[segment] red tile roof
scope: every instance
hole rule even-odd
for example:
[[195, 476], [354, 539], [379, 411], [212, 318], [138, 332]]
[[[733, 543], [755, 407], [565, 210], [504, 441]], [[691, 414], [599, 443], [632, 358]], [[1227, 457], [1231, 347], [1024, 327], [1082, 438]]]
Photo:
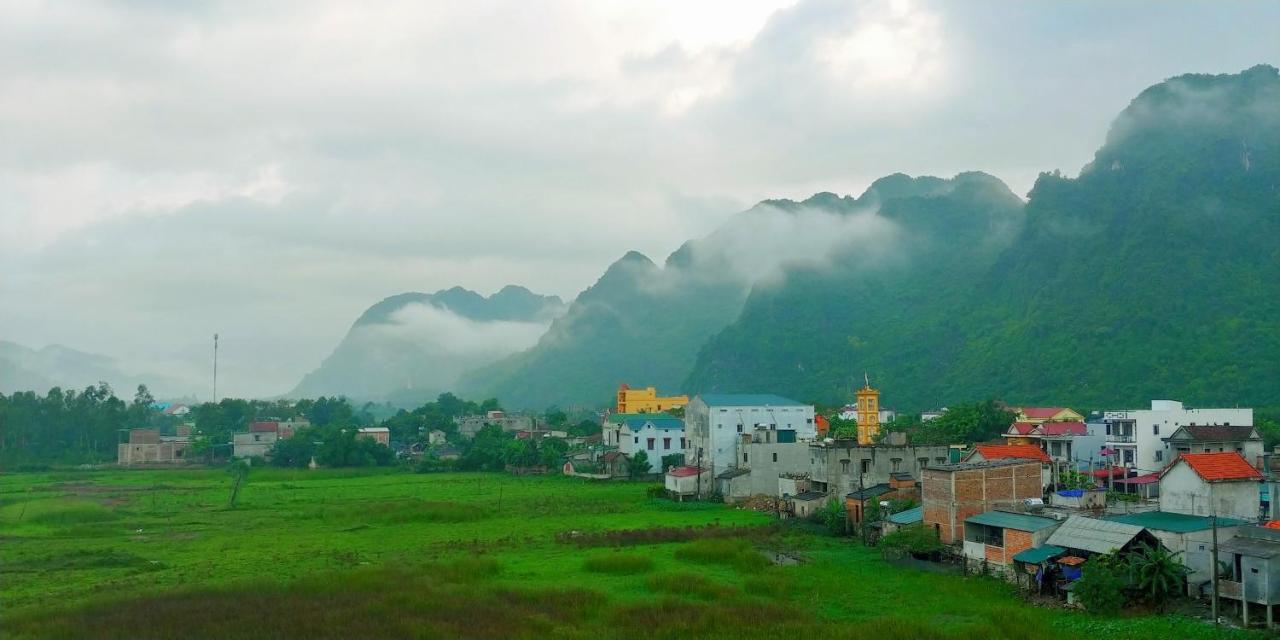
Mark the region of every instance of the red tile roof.
[[[1178, 459], [1187, 463], [1200, 477], [1207, 481], [1260, 480], [1264, 476], [1237, 452], [1221, 452], [1219, 453], [1182, 453]], [[1177, 463], [1165, 469], [1165, 473]]]
[[1025, 459], [1038, 460], [1046, 463], [1051, 462], [1051, 458], [1035, 445], [1023, 444], [994, 445], [989, 444], [976, 444], [975, 449], [985, 460], [1010, 459]]
[[1036, 428], [1036, 424], [1029, 422], [1014, 422], [1011, 426], [1008, 432], [1011, 434], [1016, 433], [1020, 435], [1026, 435]]
[[686, 466], [672, 467], [668, 472], [668, 474], [676, 477], [689, 477], [698, 475], [701, 470], [696, 467]]
[[1084, 423], [1080, 422], [1048, 422], [1040, 425], [1044, 435], [1049, 436], [1059, 436], [1066, 435], [1081, 436], [1086, 435], [1087, 429]]
[[273, 421], [267, 422], [254, 422], [249, 425], [249, 432], [277, 432], [279, 423]]
[[1272, 520], [1266, 522], [1263, 526], [1269, 529], [1280, 529], [1280, 520]]

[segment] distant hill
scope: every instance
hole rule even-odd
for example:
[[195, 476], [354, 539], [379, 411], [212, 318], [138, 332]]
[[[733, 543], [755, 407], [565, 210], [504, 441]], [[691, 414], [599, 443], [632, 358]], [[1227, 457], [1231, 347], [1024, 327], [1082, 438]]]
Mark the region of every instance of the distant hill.
[[1234, 75], [1182, 75], [1146, 89], [1117, 118], [1096, 157], [1075, 179], [1049, 172], [1040, 177], [1025, 204], [993, 176], [967, 172], [950, 179], [888, 175], [856, 198], [823, 192], [801, 202], [765, 200], [704, 239], [690, 241], [659, 266], [640, 254], [628, 253], [576, 299], [534, 347], [464, 375], [459, 389], [472, 397], [496, 395], [511, 407], [606, 403], [618, 382], [658, 385], [663, 391], [769, 391], [808, 400], [839, 402], [849, 398], [853, 380], [867, 370], [892, 406], [911, 410], [994, 396], [1022, 402], [1051, 402], [1087, 406], [1138, 406], [1155, 397], [1178, 397], [1194, 403], [1280, 405], [1280, 240], [1280, 77], [1274, 67], [1259, 66]]
[[533, 344], [555, 316], [563, 312], [563, 303], [557, 296], [541, 296], [519, 286], [507, 286], [489, 297], [458, 287], [430, 294], [411, 292], [389, 297], [371, 306], [358, 318], [331, 355], [316, 370], [306, 375], [288, 397], [316, 397], [322, 395], [344, 395], [353, 399], [387, 401], [414, 406], [456, 386], [457, 378], [463, 371], [489, 363]]
[[121, 397], [131, 397], [138, 383], [154, 387], [174, 386], [164, 377], [131, 375], [119, 369], [117, 361], [109, 357], [80, 351], [60, 345], [50, 345], [37, 350], [12, 342], [0, 341], [0, 393], [10, 394], [19, 391], [34, 391], [42, 394], [55, 386], [65, 389], [80, 389], [106, 381]]
[[[1096, 157], [1074, 180], [1055, 173], [1040, 176], [1025, 207], [1025, 223], [1011, 242], [993, 252], [984, 238], [977, 206], [960, 205], [952, 225], [923, 231], [906, 269], [792, 274], [785, 287], [754, 291], [737, 320], [706, 345], [682, 388], [688, 391], [764, 388], [805, 398], [840, 400], [849, 397], [848, 378], [867, 369], [895, 406], [919, 408], [992, 395], [1017, 401], [1062, 403], [1080, 406], [1138, 406], [1154, 397], [1176, 397], [1200, 404], [1280, 405], [1280, 216], [1280, 77], [1274, 67], [1260, 66], [1235, 75], [1191, 75], [1170, 79], [1143, 92], [1118, 116]], [[884, 213], [905, 215], [919, 204], [904, 201]]]

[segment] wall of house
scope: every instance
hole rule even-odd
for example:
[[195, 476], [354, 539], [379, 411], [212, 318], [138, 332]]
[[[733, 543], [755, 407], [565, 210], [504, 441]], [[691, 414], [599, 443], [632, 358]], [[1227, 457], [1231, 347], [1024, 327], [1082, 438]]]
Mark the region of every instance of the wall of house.
[[810, 471], [809, 442], [781, 443], [761, 443], [750, 444], [743, 448], [748, 455], [748, 463], [746, 467], [750, 469], [749, 482], [749, 490], [752, 495], [762, 494], [772, 496], [780, 496], [779, 487], [779, 475], [783, 473], [802, 473]]
[[256, 457], [265, 457], [277, 440], [277, 434], [273, 432], [253, 432], [249, 433], [239, 433], [233, 434], [233, 457], [239, 458]]
[[1193, 424], [1200, 425], [1253, 425], [1253, 410], [1248, 408], [1206, 409], [1185, 409], [1178, 403], [1170, 401], [1153, 401], [1153, 410], [1111, 411], [1104, 413], [1105, 418], [1135, 419], [1135, 466], [1142, 473], [1158, 471], [1173, 459], [1162, 439], [1170, 436], [1181, 426]]
[[739, 466], [744, 445], [742, 436], [754, 432], [756, 426], [771, 426], [778, 430], [794, 430], [797, 441], [812, 441], [816, 436], [813, 407], [807, 405], [785, 406], [738, 406], [710, 407], [699, 397], [695, 397], [685, 408], [685, 430], [687, 441], [685, 459], [687, 464], [698, 464], [698, 453], [701, 448], [703, 467], [708, 467], [713, 477], [728, 468]]
[[[826, 489], [836, 495], [843, 495], [867, 487], [889, 482], [892, 473], [899, 472], [910, 473], [917, 480], [922, 479], [924, 466], [946, 464], [949, 459], [948, 447], [944, 445], [915, 447], [857, 446], [851, 441], [842, 440], [832, 443], [815, 443], [810, 449], [810, 467], [814, 480], [825, 483]], [[865, 463], [867, 473], [862, 473]]]
[[922, 483], [923, 524], [936, 529], [942, 542], [948, 544], [964, 539], [964, 519], [1000, 506], [1012, 506], [1026, 498], [1042, 496], [1040, 462], [1018, 464], [957, 470], [941, 469], [926, 469]]
[[1260, 497], [1260, 483], [1255, 481], [1217, 482], [1206, 482], [1185, 463], [1179, 463], [1170, 468], [1160, 480], [1160, 507], [1162, 511], [1200, 516], [1218, 516], [1255, 522], [1259, 519]]
[[[661, 472], [661, 460], [663, 456], [685, 453], [682, 443], [682, 439], [685, 435], [685, 431], [680, 429], [660, 429], [647, 424], [642, 428], [632, 433], [625, 425], [617, 431], [618, 443], [618, 449], [629, 457], [634, 457], [635, 453], [642, 451], [646, 453], [649, 463], [650, 472]], [[649, 438], [653, 439], [653, 449], [649, 449]]]

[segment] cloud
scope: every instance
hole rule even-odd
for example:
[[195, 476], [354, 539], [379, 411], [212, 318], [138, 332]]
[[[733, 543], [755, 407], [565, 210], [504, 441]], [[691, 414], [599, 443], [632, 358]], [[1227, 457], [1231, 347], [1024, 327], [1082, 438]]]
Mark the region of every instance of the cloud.
[[465, 318], [447, 309], [425, 304], [409, 304], [392, 313], [391, 323], [371, 325], [359, 329], [383, 334], [418, 344], [430, 351], [440, 351], [459, 356], [495, 359], [533, 346], [550, 325], [550, 322], [480, 321]]
[[[520, 3], [491, 0], [464, 3], [293, 1], [266, 4], [104, 2], [3, 4], [0, 12], [0, 336], [31, 346], [59, 343], [115, 357], [135, 369], [161, 362], [172, 377], [202, 379], [207, 368], [207, 337], [217, 330], [227, 336], [225, 390], [242, 395], [280, 394], [317, 365], [369, 303], [396, 292], [461, 286], [491, 292], [510, 282], [570, 299], [626, 249], [662, 256], [765, 198], [803, 198], [817, 191], [856, 192], [888, 172], [946, 175], [985, 169], [1024, 193], [1041, 170], [1082, 167], [1102, 140], [1109, 121], [1141, 88], [1183, 71], [1232, 72], [1280, 57], [1274, 38], [1255, 26], [1280, 20], [1280, 7], [1271, 2], [1154, 4], [799, 0]], [[868, 239], [817, 215], [808, 224], [822, 237], [856, 244]], [[806, 233], [801, 229], [763, 225], [770, 234]], [[760, 278], [752, 259], [731, 267]], [[799, 241], [778, 251], [810, 255]]]

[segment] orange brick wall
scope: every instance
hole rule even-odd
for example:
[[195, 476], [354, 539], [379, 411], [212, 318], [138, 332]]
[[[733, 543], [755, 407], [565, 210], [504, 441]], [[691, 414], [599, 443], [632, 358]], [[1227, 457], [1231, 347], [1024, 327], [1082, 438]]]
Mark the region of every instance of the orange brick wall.
[[1012, 558], [1017, 554], [1032, 547], [1033, 543], [1032, 534], [1029, 532], [1020, 531], [1009, 529], [1005, 529], [1004, 534], [1004, 544], [1005, 564], [1012, 563]]
[[963, 521], [969, 517], [988, 511], [997, 506], [1008, 506], [1025, 498], [1042, 497], [1040, 463], [1030, 461], [1024, 464], [956, 470], [926, 469], [922, 476], [923, 521], [926, 525], [936, 527], [941, 542], [949, 544], [963, 538]]

